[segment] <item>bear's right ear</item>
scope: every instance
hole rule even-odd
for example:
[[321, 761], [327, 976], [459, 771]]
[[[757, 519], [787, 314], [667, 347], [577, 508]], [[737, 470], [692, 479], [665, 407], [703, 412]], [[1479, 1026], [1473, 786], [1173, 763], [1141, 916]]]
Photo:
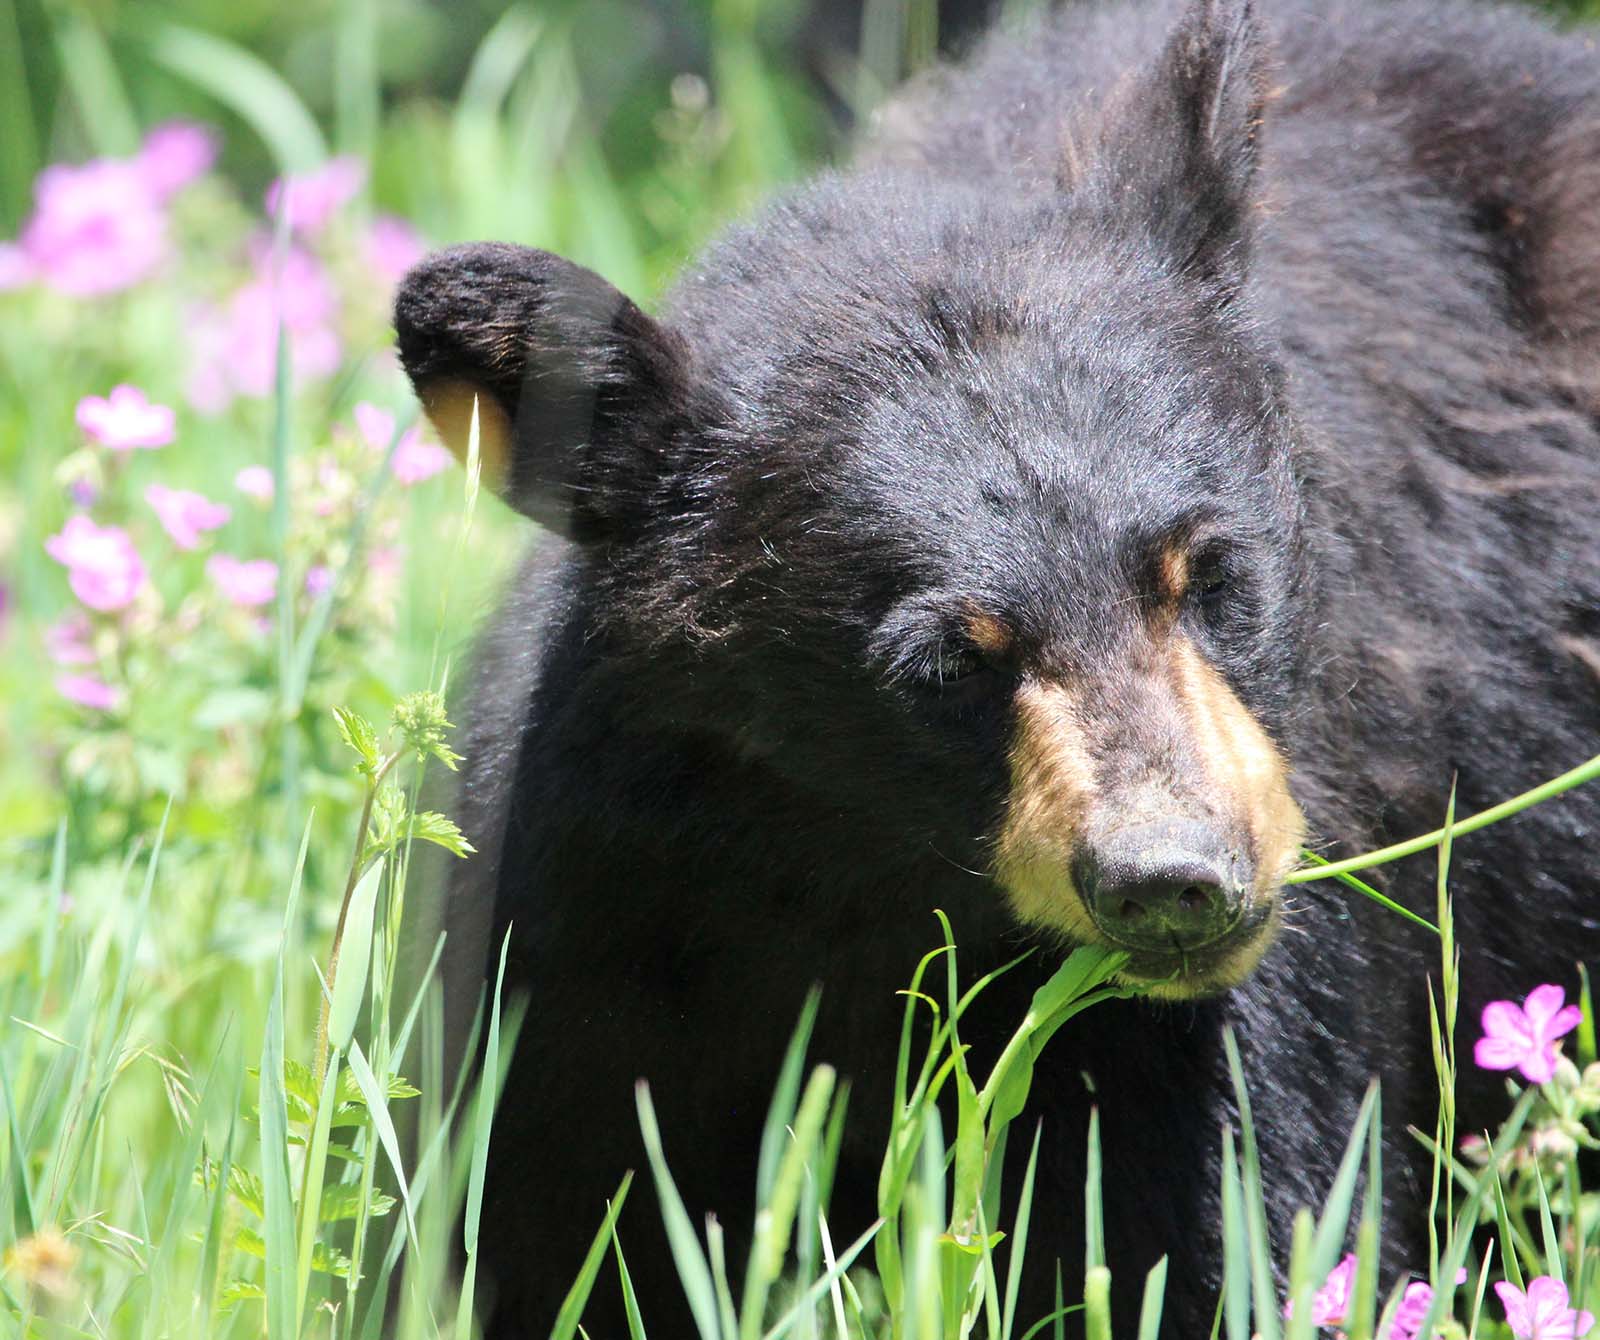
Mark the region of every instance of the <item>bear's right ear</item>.
[[512, 245], [487, 243], [456, 246], [430, 255], [410, 271], [399, 288], [394, 315], [400, 358], [426, 413], [457, 458], [466, 458], [473, 403], [477, 398], [483, 479], [512, 506], [568, 538], [590, 540], [613, 536], [627, 521], [630, 500], [649, 490], [659, 461], [655, 449], [669, 424], [683, 413], [687, 398], [687, 349], [679, 336], [656, 322], [598, 275], [544, 251]]

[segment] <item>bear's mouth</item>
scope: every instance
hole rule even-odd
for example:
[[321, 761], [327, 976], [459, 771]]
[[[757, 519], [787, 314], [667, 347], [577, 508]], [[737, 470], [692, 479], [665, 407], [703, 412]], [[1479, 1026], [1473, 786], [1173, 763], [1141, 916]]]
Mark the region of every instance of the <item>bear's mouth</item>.
[[1203, 945], [1185, 948], [1175, 943], [1170, 951], [1142, 947], [1130, 950], [1107, 935], [1105, 941], [1131, 955], [1118, 973], [1119, 978], [1158, 999], [1189, 1000], [1220, 994], [1242, 983], [1255, 969], [1275, 938], [1279, 923], [1277, 899], [1257, 899], [1231, 927]]

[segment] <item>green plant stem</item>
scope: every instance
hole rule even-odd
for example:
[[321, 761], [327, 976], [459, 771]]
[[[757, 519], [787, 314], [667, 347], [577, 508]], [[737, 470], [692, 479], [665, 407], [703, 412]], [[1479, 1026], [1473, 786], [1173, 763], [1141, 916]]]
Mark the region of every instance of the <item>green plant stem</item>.
[[374, 773], [366, 794], [358, 824], [355, 847], [330, 950], [325, 990], [321, 993], [316, 1034], [314, 1086], [320, 1089], [324, 1077], [328, 1053], [328, 1028], [331, 997], [337, 974], [340, 951], [351, 899], [359, 879], [373, 805], [380, 786], [405, 751], [400, 749], [387, 756]]
[[1448, 834], [1460, 836], [1491, 825], [1580, 785], [1600, 777], [1600, 754], [1581, 765], [1517, 796], [1455, 823], [1448, 829], [1442, 828], [1412, 839], [1371, 852], [1320, 866], [1293, 871], [1285, 879], [1285, 884], [1299, 884], [1332, 877], [1382, 864], [1437, 847]]

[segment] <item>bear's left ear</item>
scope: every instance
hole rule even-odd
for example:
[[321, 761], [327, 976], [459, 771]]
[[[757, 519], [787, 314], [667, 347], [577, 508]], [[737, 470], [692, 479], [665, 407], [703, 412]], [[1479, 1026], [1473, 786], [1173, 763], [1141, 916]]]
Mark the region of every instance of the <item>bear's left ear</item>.
[[473, 406], [477, 402], [483, 480], [511, 505], [557, 533], [585, 542], [616, 535], [658, 476], [663, 438], [687, 406], [688, 356], [684, 342], [596, 274], [546, 252], [508, 244], [461, 245], [429, 255], [408, 273], [397, 294], [394, 317], [401, 360], [425, 411], [450, 449], [465, 461]]
[[1182, 270], [1233, 287], [1242, 281], [1250, 238], [1260, 126], [1267, 95], [1266, 56], [1251, 0], [1192, 0], [1170, 32], [1157, 63], [1111, 98], [1098, 156], [1099, 185], [1124, 207], [1138, 210], [1144, 222], [1169, 249]]

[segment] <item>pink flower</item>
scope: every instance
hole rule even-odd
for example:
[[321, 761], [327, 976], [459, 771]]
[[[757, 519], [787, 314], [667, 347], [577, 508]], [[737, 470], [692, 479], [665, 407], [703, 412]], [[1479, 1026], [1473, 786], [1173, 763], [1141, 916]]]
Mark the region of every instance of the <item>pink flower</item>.
[[[1425, 1281], [1415, 1281], [1407, 1286], [1386, 1335], [1387, 1340], [1415, 1340], [1426, 1316], [1433, 1303], [1433, 1290]], [[1467, 1273], [1463, 1267], [1456, 1273], [1455, 1282], [1457, 1286], [1466, 1283]]]
[[448, 467], [454, 459], [446, 449], [438, 445], [422, 441], [419, 432], [415, 428], [405, 435], [395, 449], [390, 465], [397, 482], [407, 486], [424, 481]]
[[35, 182], [35, 211], [22, 232], [21, 246], [34, 273], [53, 288], [74, 296], [94, 296], [122, 290], [146, 278], [166, 256], [166, 218], [143, 173], [132, 160], [101, 159], [79, 166], [58, 164], [45, 169]]
[[244, 560], [225, 553], [219, 553], [212, 556], [206, 563], [207, 574], [222, 593], [233, 604], [244, 607], [256, 607], [270, 603], [275, 598], [278, 572], [277, 565], [268, 559]]
[[47, 653], [55, 664], [62, 666], [79, 666], [93, 664], [96, 658], [89, 641], [92, 630], [88, 617], [79, 612], [75, 612], [48, 626], [43, 634]]
[[109, 711], [118, 706], [121, 696], [117, 690], [98, 678], [88, 675], [68, 675], [58, 677], [55, 682], [56, 689], [62, 696], [79, 705], [96, 710]]
[[146, 137], [135, 160], [137, 167], [151, 192], [158, 201], [165, 202], [210, 169], [217, 157], [218, 143], [216, 134], [206, 127], [191, 122], [173, 121], [155, 127]]
[[320, 264], [309, 254], [295, 247], [285, 254], [279, 274], [267, 249], [262, 249], [257, 258], [259, 276], [236, 291], [223, 311], [201, 311], [192, 317], [191, 333], [194, 347], [202, 352], [187, 388], [192, 401], [205, 412], [220, 412], [237, 393], [261, 398], [271, 394], [275, 383], [280, 319], [287, 336], [293, 374], [297, 381], [322, 379], [338, 368], [342, 350], [334, 324], [338, 302], [336, 292]]
[[269, 468], [259, 465], [244, 466], [234, 477], [234, 485], [241, 492], [259, 502], [267, 502], [273, 498], [275, 490], [274, 476]]
[[169, 407], [150, 402], [142, 390], [132, 385], [122, 384], [114, 388], [107, 398], [88, 396], [79, 401], [76, 410], [76, 423], [89, 439], [113, 450], [121, 451], [139, 448], [156, 448], [172, 443], [176, 434], [175, 412]]
[[333, 582], [333, 573], [331, 568], [325, 565], [313, 565], [307, 571], [305, 579], [305, 591], [313, 598], [319, 597], [331, 589]]
[[367, 233], [365, 252], [368, 266], [391, 285], [396, 284], [423, 255], [424, 247], [415, 230], [404, 220], [391, 215], [379, 215], [373, 219]]
[[264, 197], [268, 216], [277, 217], [281, 203], [290, 228], [301, 233], [321, 231], [338, 211], [359, 193], [365, 183], [366, 171], [361, 161], [348, 155], [330, 159], [313, 171], [274, 180]]
[[73, 515], [60, 532], [44, 541], [48, 555], [68, 568], [70, 586], [77, 598], [91, 608], [105, 612], [123, 609], [131, 603], [145, 582], [146, 570], [126, 531], [116, 527], [98, 527], [85, 515]]
[[354, 406], [353, 415], [362, 440], [368, 448], [377, 453], [387, 453], [394, 439], [396, 423], [394, 414], [366, 401], [361, 401]]
[[1560, 1038], [1577, 1026], [1582, 1016], [1578, 1006], [1563, 1007], [1564, 989], [1554, 984], [1542, 984], [1529, 993], [1521, 1007], [1506, 999], [1486, 1004], [1482, 1014], [1483, 1037], [1475, 1044], [1474, 1059], [1478, 1067], [1494, 1070], [1517, 1069], [1529, 1082], [1543, 1084], [1553, 1078]]
[[1494, 1287], [1506, 1312], [1506, 1318], [1516, 1340], [1577, 1340], [1591, 1329], [1595, 1318], [1590, 1312], [1574, 1310], [1569, 1305], [1568, 1290], [1562, 1282], [1551, 1276], [1540, 1276], [1530, 1281], [1525, 1294], [1509, 1282], [1497, 1282]]
[[214, 502], [195, 491], [168, 488], [160, 484], [152, 484], [145, 491], [145, 499], [155, 511], [163, 527], [178, 547], [189, 551], [199, 546], [202, 534], [220, 527], [231, 519], [231, 510], [227, 505]]
[[[1347, 1254], [1332, 1270], [1312, 1299], [1312, 1322], [1316, 1326], [1341, 1325], [1345, 1320], [1358, 1261], [1354, 1254]], [[1282, 1311], [1285, 1318], [1293, 1316], [1293, 1301], [1289, 1300]]]

